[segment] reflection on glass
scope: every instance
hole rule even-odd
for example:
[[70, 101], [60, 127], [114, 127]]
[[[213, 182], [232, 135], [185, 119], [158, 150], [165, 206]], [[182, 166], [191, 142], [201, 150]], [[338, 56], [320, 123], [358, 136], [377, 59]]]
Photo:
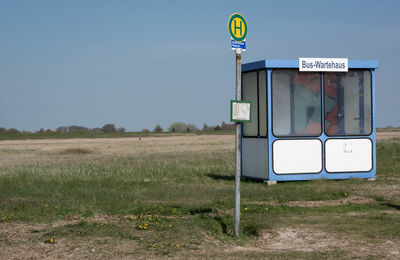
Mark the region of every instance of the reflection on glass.
[[367, 135], [371, 133], [372, 126], [371, 121], [371, 73], [367, 70], [351, 70], [346, 73], [325, 73], [324, 79], [325, 99], [325, 133], [328, 135]]
[[266, 72], [265, 70], [261, 70], [260, 72], [259, 70], [259, 135], [262, 137], [266, 137], [267, 133], [267, 96], [266, 83], [267, 85], [266, 78]]
[[249, 122], [243, 123], [243, 132], [244, 136], [253, 136], [253, 137], [257, 136], [258, 132], [258, 123], [257, 116], [258, 118], [258, 113], [257, 106], [258, 108], [257, 89], [257, 72], [253, 71], [255, 72], [252, 72], [244, 73], [242, 77], [243, 91], [242, 96], [244, 101], [249, 101], [252, 103], [251, 114], [251, 122]]
[[273, 133], [278, 136], [319, 136], [321, 133], [321, 77], [320, 73], [306, 73], [295, 70], [274, 70], [272, 74], [272, 85], [273, 129]]

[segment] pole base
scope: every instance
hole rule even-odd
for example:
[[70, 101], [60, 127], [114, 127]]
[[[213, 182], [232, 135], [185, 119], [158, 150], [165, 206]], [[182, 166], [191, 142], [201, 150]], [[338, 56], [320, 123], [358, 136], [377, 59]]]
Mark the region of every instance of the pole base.
[[277, 183], [277, 181], [263, 181], [269, 186], [278, 184]]
[[376, 178], [368, 178], [367, 181], [376, 181]]

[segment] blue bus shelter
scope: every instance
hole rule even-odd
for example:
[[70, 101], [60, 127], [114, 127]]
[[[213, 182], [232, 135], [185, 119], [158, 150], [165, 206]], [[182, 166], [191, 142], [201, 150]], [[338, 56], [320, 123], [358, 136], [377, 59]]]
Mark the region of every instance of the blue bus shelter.
[[305, 72], [299, 70], [299, 60], [263, 60], [242, 65], [242, 100], [252, 102], [251, 122], [242, 123], [241, 138], [241, 175], [246, 178], [262, 180], [270, 182], [321, 179], [339, 179], [360, 178], [373, 179], [376, 175], [376, 141], [375, 118], [375, 70], [378, 66], [378, 61], [370, 61], [348, 60], [348, 70], [343, 72], [322, 71], [309, 71]]

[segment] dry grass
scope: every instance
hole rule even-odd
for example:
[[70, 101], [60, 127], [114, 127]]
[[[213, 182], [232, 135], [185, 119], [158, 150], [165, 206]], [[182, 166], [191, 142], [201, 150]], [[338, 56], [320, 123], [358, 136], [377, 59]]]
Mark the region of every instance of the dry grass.
[[383, 131], [381, 132], [377, 132], [376, 134], [377, 140], [383, 140], [395, 138], [400, 138], [400, 131], [389, 131], [387, 132]]
[[72, 148], [64, 149], [58, 152], [59, 155], [73, 155], [77, 154], [78, 155], [91, 154], [94, 152], [89, 149], [81, 148], [77, 147], [79, 148]]
[[[49, 163], [53, 162], [58, 163], [64, 160], [71, 160], [71, 155], [76, 155], [78, 160], [82, 156], [98, 157], [102, 157], [114, 155], [119, 156], [131, 156], [142, 157], [148, 155], [154, 156], [158, 154], [173, 153], [211, 151], [225, 151], [234, 149], [234, 136], [230, 135], [186, 135], [182, 136], [152, 137], [130, 138], [105, 138], [97, 139], [93, 138], [83, 139], [54, 139], [32, 140], [6, 140], [0, 141], [0, 166], [9, 166], [34, 163]], [[69, 155], [64, 157], [61, 155]]]
[[[0, 192], [0, 213], [7, 217], [12, 211], [18, 218], [0, 222], [0, 258], [7, 259], [141, 259], [158, 259], [219, 258], [240, 259], [246, 258], [309, 259], [381, 258], [400, 259], [398, 221], [400, 216], [398, 164], [398, 156], [389, 150], [386, 155], [394, 155], [387, 163], [381, 156], [377, 182], [364, 182], [359, 180], [283, 183], [271, 187], [255, 182], [242, 182], [242, 236], [238, 240], [233, 238], [233, 182], [230, 177], [233, 170], [234, 135], [186, 135], [182, 136], [127, 138], [30, 140], [0, 141], [0, 172], [9, 183], [2, 186], [13, 185], [14, 190]], [[152, 226], [148, 231], [139, 230], [131, 218], [137, 219], [142, 214], [160, 218], [160, 224]], [[378, 132], [377, 139], [388, 143], [391, 138], [400, 136], [397, 132]], [[44, 182], [54, 187], [45, 192], [40, 187], [30, 193], [29, 188]], [[22, 214], [25, 211], [36, 215], [36, 219]], [[55, 236], [55, 243], [47, 243], [51, 236]], [[20, 174], [20, 179], [9, 177], [14, 174]], [[28, 181], [37, 181], [35, 185], [29, 186]], [[184, 245], [171, 247], [171, 243]], [[76, 234], [83, 230], [87, 235]]]

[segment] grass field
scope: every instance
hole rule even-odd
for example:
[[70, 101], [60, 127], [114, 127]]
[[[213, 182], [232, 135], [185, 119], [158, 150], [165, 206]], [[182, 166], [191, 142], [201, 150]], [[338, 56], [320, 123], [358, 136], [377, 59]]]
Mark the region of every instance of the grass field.
[[234, 185], [234, 135], [201, 135], [130, 137], [125, 138], [34, 140], [0, 140], [0, 259], [63, 258], [117, 259], [144, 258], [254, 258], [341, 259], [348, 258], [393, 259], [400, 258], [400, 139], [381, 134], [377, 147], [378, 167], [378, 176], [375, 182], [360, 180], [286, 182], [273, 186], [268, 186], [261, 182], [241, 181], [241, 235], [236, 239], [233, 234]]
[[15, 140], [38, 139], [56, 139], [95, 138], [118, 138], [141, 137], [153, 137], [151, 136], [161, 137], [189, 135], [225, 135], [234, 134], [234, 130], [212, 130], [208, 131], [182, 132], [156, 132], [118, 132], [108, 133], [99, 131], [91, 132], [80, 132], [78, 131], [69, 133], [51, 132], [37, 132], [33, 133], [29, 132], [21, 132], [12, 134], [8, 133], [0, 133], [0, 140]]

